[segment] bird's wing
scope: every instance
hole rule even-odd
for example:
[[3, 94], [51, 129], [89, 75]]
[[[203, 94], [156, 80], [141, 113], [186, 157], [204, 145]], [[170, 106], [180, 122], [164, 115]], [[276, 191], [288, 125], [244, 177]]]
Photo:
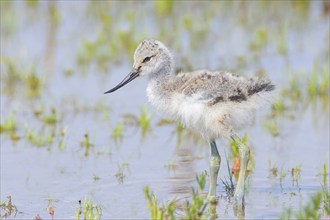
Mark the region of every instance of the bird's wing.
[[251, 78], [246, 78], [227, 72], [196, 71], [192, 73], [187, 73], [178, 75], [178, 77], [182, 82], [179, 91], [185, 95], [193, 98], [197, 101], [205, 102], [211, 105], [216, 104], [220, 102], [241, 102], [247, 100], [248, 97], [263, 90], [269, 91], [274, 88], [269, 81], [258, 80]]

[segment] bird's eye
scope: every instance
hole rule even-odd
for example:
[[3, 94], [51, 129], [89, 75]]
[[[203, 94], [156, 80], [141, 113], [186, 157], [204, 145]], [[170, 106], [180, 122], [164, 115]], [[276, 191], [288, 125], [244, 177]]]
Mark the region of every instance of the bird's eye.
[[145, 59], [144, 57], [143, 63], [149, 62], [150, 61], [152, 57], [146, 57]]

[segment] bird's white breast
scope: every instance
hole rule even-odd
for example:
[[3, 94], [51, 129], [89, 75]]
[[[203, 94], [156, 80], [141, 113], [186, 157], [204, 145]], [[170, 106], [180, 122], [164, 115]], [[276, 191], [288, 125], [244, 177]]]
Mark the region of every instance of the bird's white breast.
[[218, 116], [211, 114], [209, 107], [202, 102], [196, 102], [196, 97], [190, 97], [183, 94], [176, 92], [167, 93], [162, 93], [156, 90], [158, 89], [153, 84], [149, 84], [147, 88], [147, 94], [149, 102], [159, 111], [163, 113], [167, 117], [171, 118], [172, 120], [181, 121], [184, 126], [189, 128], [204, 136], [206, 138], [215, 132], [211, 130], [215, 130], [219, 131], [219, 128], [212, 128], [217, 123], [209, 123], [212, 121]]

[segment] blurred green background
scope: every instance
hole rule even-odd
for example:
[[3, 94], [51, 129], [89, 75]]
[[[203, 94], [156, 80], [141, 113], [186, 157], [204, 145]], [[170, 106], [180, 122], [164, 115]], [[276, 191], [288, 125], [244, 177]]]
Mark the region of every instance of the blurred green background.
[[[328, 184], [329, 126], [329, 45], [330, 38], [329, 21], [330, 5], [329, 1], [153, 1], [35, 1], [1, 1], [1, 128], [1, 216], [14, 216], [15, 208], [17, 218], [34, 218], [38, 213], [43, 218], [51, 218], [54, 209], [56, 218], [80, 218], [84, 215], [78, 201], [89, 204], [84, 195], [94, 201], [94, 215], [99, 218], [101, 209], [103, 219], [118, 218], [150, 218], [150, 201], [150, 194], [143, 194], [143, 187], [148, 186], [157, 192], [159, 205], [176, 197], [183, 200], [192, 198], [190, 189], [197, 187], [195, 176], [207, 169], [208, 148], [206, 142], [180, 125], [163, 118], [151, 109], [145, 97], [145, 81], [141, 80], [112, 96], [104, 96], [104, 92], [120, 81], [131, 69], [134, 50], [142, 39], [151, 38], [160, 40], [171, 50], [175, 58], [177, 73], [198, 69], [225, 70], [246, 76], [268, 77], [277, 87], [277, 94], [271, 107], [261, 114], [253, 127], [245, 131], [246, 140], [252, 145], [253, 155], [250, 165], [250, 189], [247, 197], [246, 218], [272, 218], [305, 216], [304, 207], [316, 192], [322, 192], [322, 200], [314, 210], [318, 216], [329, 215], [328, 202], [328, 192], [323, 190]], [[221, 196], [216, 211], [219, 218], [235, 218], [230, 202], [226, 198], [226, 187], [219, 181], [218, 191]], [[225, 147], [221, 147], [222, 165], [219, 178], [223, 179], [228, 176], [225, 154], [232, 165], [238, 152], [232, 143], [221, 142]], [[180, 218], [190, 212], [175, 204], [176, 217]]]

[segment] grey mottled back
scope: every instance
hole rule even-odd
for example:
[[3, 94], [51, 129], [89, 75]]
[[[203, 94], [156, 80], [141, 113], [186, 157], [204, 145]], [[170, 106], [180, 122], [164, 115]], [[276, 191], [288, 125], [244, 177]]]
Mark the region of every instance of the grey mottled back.
[[174, 88], [177, 92], [185, 94], [187, 96], [193, 96], [197, 97], [201, 101], [208, 102], [209, 105], [213, 105], [222, 102], [242, 102], [247, 100], [251, 96], [260, 92], [273, 90], [275, 88], [270, 81], [266, 80], [259, 80], [255, 78], [246, 78], [233, 74], [223, 71], [212, 72], [207, 70], [202, 70], [189, 73], [182, 73], [178, 75], [172, 83]]

